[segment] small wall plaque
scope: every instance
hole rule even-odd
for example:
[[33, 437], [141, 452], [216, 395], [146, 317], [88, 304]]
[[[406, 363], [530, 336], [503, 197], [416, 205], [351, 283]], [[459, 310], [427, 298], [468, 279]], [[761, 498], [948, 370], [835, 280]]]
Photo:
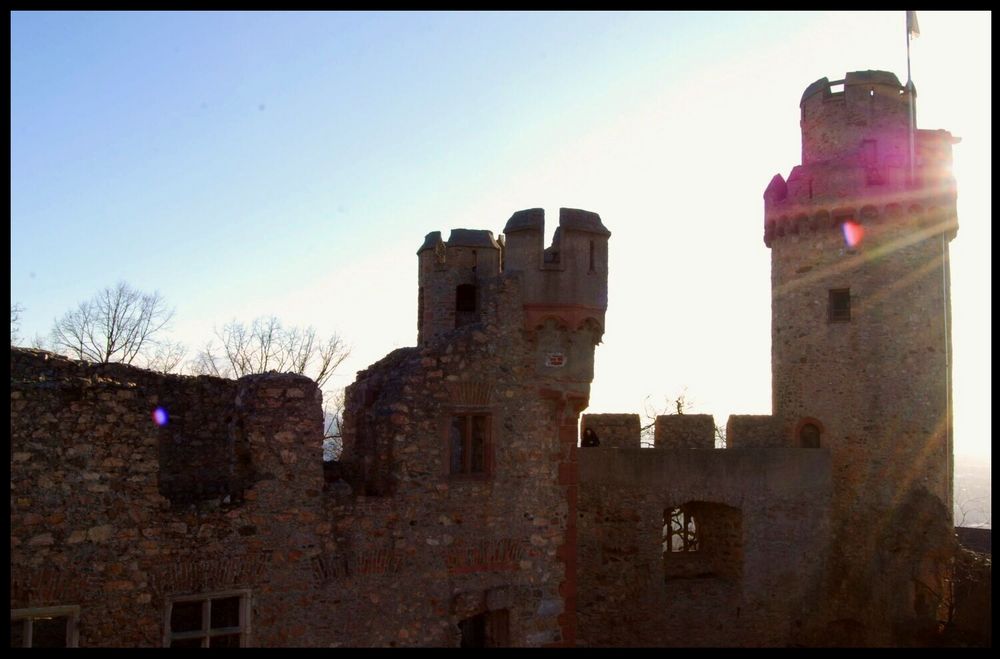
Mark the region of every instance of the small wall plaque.
[[547, 353], [545, 360], [545, 365], [548, 367], [560, 368], [566, 365], [566, 357], [564, 353]]

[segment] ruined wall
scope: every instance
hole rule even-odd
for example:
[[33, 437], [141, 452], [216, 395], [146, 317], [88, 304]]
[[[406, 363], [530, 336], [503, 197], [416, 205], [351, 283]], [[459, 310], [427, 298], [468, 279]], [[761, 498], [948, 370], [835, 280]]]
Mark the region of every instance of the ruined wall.
[[[103, 366], [74, 362], [46, 353], [11, 348], [11, 609], [78, 605], [80, 646], [161, 646], [164, 642], [164, 615], [169, 597], [241, 589], [251, 589], [255, 645], [318, 644], [324, 638], [322, 613], [311, 606], [316, 594], [308, 556], [317, 552], [323, 528], [319, 511], [322, 420], [317, 387], [305, 377], [284, 375], [255, 376], [236, 382], [204, 377], [165, 376], [124, 366]], [[214, 487], [170, 499], [160, 493], [165, 468], [176, 474], [178, 456], [163, 447], [177, 444], [191, 460], [190, 468], [208, 479]], [[150, 413], [161, 406], [171, 415], [165, 427], [155, 424]], [[240, 472], [241, 460], [253, 468]], [[176, 478], [168, 489], [178, 490]]]
[[[715, 451], [680, 449], [580, 449], [578, 624], [581, 646], [649, 647], [795, 645], [814, 621], [822, 580], [830, 550], [829, 504], [832, 484], [827, 450], [764, 449]], [[698, 552], [664, 552], [665, 512], [683, 505], [693, 512], [699, 528]]]
[[[508, 611], [511, 646], [540, 645], [562, 641], [559, 619], [565, 608], [559, 589], [566, 573], [555, 552], [565, 541], [567, 507], [558, 472], [559, 432], [548, 404], [539, 397], [536, 383], [524, 376], [533, 372], [533, 346], [520, 340], [522, 322], [516, 278], [491, 281], [481, 322], [451, 330], [445, 339], [422, 349], [402, 349], [361, 372], [347, 391], [343, 468], [353, 493], [342, 496], [334, 513], [337, 545], [328, 558], [334, 564], [344, 552], [377, 549], [385, 553], [388, 568], [377, 590], [357, 601], [345, 600], [332, 608], [331, 615], [351, 616], [365, 645], [418, 645], [459, 646], [459, 621], [485, 611]], [[483, 473], [451, 474], [452, 419], [465, 414], [488, 417], [489, 437]]]
[[[586, 232], [603, 240], [601, 250], [591, 247], [585, 286], [563, 281], [578, 276], [580, 244], [564, 254], [550, 278], [519, 268], [501, 274], [499, 245], [486, 231], [454, 230], [448, 245], [433, 239], [420, 251], [421, 283], [438, 285], [421, 304], [421, 347], [397, 350], [362, 373], [347, 392], [343, 453], [339, 462], [323, 467], [321, 399], [314, 382], [300, 376], [271, 374], [228, 380], [159, 375], [129, 367], [77, 363], [45, 353], [12, 349], [12, 611], [52, 605], [80, 607], [79, 644], [95, 646], [157, 646], [168, 642], [173, 612], [185, 611], [196, 626], [203, 617], [177, 598], [218, 595], [224, 609], [226, 593], [238, 592], [242, 637], [220, 635], [214, 640], [264, 646], [455, 646], [473, 639], [514, 646], [575, 644], [577, 422], [589, 396], [594, 350], [603, 334], [607, 233], [597, 215], [580, 211], [562, 216], [568, 246]], [[150, 414], [160, 406], [170, 415], [166, 424], [156, 424]], [[475, 285], [475, 295], [463, 302], [455, 287]], [[531, 305], [525, 304], [525, 282], [535, 291]]]
[[640, 420], [638, 414], [583, 414], [580, 429], [581, 437], [588, 428], [594, 431], [598, 436], [602, 448], [640, 448]]

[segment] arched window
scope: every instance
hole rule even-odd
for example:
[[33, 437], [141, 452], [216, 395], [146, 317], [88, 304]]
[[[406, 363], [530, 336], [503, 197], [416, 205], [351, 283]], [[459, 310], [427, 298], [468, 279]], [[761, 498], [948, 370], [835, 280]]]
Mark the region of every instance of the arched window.
[[799, 436], [800, 446], [804, 448], [820, 448], [820, 438], [821, 432], [819, 427], [813, 423], [806, 423], [799, 429]]

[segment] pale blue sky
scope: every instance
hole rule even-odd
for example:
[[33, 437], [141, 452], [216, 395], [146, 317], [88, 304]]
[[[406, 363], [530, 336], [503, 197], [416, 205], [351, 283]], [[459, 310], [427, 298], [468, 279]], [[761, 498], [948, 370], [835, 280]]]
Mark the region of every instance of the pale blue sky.
[[[770, 254], [763, 244], [763, 190], [774, 173], [787, 174], [799, 161], [798, 101], [808, 83], [855, 70], [885, 68], [906, 79], [903, 11], [861, 13], [561, 13], [217, 13], [12, 13], [11, 18], [11, 299], [24, 305], [22, 335], [47, 334], [56, 316], [120, 278], [144, 290], [158, 289], [177, 310], [171, 333], [194, 353], [225, 321], [275, 313], [287, 322], [340, 332], [355, 348], [336, 379], [341, 385], [391, 349], [416, 342], [416, 250], [426, 232], [461, 227], [500, 230], [512, 212], [526, 207], [579, 207], [599, 212], [613, 233], [607, 334], [598, 352], [591, 411], [640, 411], [646, 395], [658, 402], [685, 389], [697, 408], [723, 422], [728, 414], [770, 412]], [[921, 37], [912, 44], [920, 128], [946, 128], [964, 140], [955, 149], [960, 231], [953, 244], [956, 452], [990, 455], [991, 26], [989, 13], [920, 13]]]

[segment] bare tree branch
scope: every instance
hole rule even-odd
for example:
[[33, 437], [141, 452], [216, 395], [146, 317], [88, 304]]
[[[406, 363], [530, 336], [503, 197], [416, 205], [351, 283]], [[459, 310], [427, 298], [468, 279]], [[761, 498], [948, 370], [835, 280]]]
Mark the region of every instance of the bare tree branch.
[[187, 351], [181, 343], [172, 341], [163, 341], [158, 343], [156, 348], [146, 360], [145, 368], [151, 370], [163, 373], [167, 373], [174, 372], [182, 361]]
[[283, 327], [279, 319], [274, 316], [256, 318], [248, 324], [234, 320], [215, 330], [215, 339], [209, 341], [188, 365], [192, 373], [236, 378], [272, 370], [301, 374], [312, 378], [323, 392], [324, 402], [324, 460], [335, 460], [339, 457], [342, 445], [340, 431], [344, 402], [343, 389], [331, 390], [326, 388], [335, 371], [350, 354], [350, 349], [340, 336], [334, 333], [323, 342], [313, 327]]
[[21, 304], [17, 303], [11, 305], [11, 345], [14, 345], [20, 341], [20, 326], [21, 316], [25, 308]]
[[147, 294], [133, 288], [125, 282], [120, 282], [114, 286], [103, 289], [90, 300], [81, 302], [76, 309], [69, 312], [55, 322], [52, 333], [54, 347], [78, 359], [101, 363], [119, 362], [131, 364], [141, 355], [160, 349], [156, 337], [162, 332], [173, 317], [174, 311], [167, 308], [164, 300], [158, 292]]
[[211, 340], [190, 364], [194, 373], [238, 378], [248, 374], [263, 373], [271, 370], [302, 374], [314, 379], [322, 390], [340, 365], [350, 354], [350, 349], [338, 335], [334, 334], [321, 343], [314, 328], [283, 327], [278, 317], [259, 317], [248, 324], [234, 320], [215, 331], [220, 347]]

